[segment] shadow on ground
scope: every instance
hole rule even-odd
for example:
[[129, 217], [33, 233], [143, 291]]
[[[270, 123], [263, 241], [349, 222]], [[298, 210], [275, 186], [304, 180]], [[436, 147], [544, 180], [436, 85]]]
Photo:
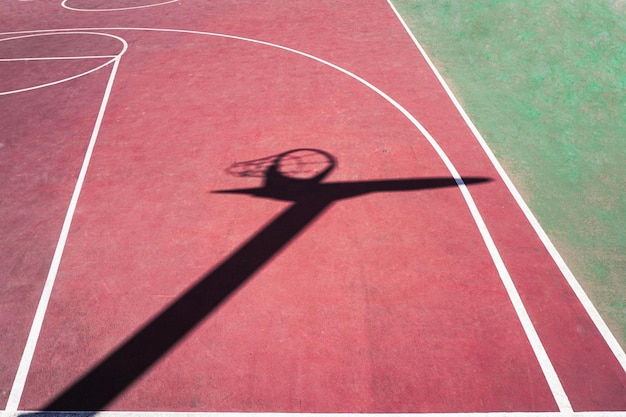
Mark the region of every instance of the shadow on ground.
[[[389, 192], [404, 192], [483, 183], [491, 180], [483, 177], [465, 178], [461, 180], [443, 177], [396, 179], [348, 182], [322, 182], [336, 166], [336, 160], [329, 152], [313, 149], [296, 149], [269, 157], [235, 164], [227, 170], [230, 174], [243, 177], [255, 176], [263, 178], [263, 186], [256, 188], [213, 191], [219, 194], [240, 194], [292, 202], [292, 204], [215, 268], [199, 279], [196, 284], [118, 348], [44, 407], [44, 411], [67, 411], [102, 410], [179, 342], [231, 294], [284, 248], [311, 223], [335, 202], [372, 193]], [[81, 417], [90, 416], [94, 413], [80, 413]], [[44, 412], [29, 415], [45, 416]]]

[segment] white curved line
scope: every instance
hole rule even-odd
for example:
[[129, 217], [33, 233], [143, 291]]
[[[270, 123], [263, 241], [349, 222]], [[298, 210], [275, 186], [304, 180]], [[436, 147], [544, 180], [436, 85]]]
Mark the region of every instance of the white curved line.
[[62, 7], [68, 10], [84, 12], [100, 12], [119, 11], [132, 10], [145, 8], [158, 6], [176, 2], [180, 0], [170, 0], [158, 3], [151, 4], [139, 6], [133, 6], [120, 8], [100, 9], [89, 9], [75, 8], [67, 5], [66, 2], [69, 0], [63, 0]]
[[176, 29], [140, 28], [129, 28], [111, 27], [112, 28], [67, 29], [67, 31], [80, 30], [133, 31], [145, 31], [202, 35], [243, 41], [275, 48], [296, 54], [305, 57], [334, 69], [357, 81], [379, 95], [404, 115], [422, 134], [436, 152], [456, 182], [484, 242], [521, 323], [524, 331], [535, 354], [560, 411], [565, 412], [571, 412], [572, 408], [555, 370], [535, 329], [503, 260], [500, 255], [480, 212], [472, 197], [470, 192], [454, 165], [442, 148], [419, 121], [406, 109], [380, 89], [357, 75], [341, 67], [323, 59], [307, 53], [284, 46], [259, 40], [232, 35], [210, 32]]
[[[13, 94], [30, 91], [55, 85], [76, 79], [94, 72], [105, 67], [121, 57], [128, 50], [128, 43], [122, 38], [118, 36], [110, 34], [86, 31], [53, 31], [49, 32], [40, 32], [22, 36], [17, 36], [0, 39], [0, 42], [33, 37], [57, 35], [78, 34], [85, 34], [110, 37], [122, 42], [122, 49], [107, 62], [84, 72], [62, 79], [25, 88], [0, 92], [0, 96]], [[54, 59], [87, 59], [93, 57], [61, 57], [31, 58], [4, 59], [0, 60], [4, 62], [11, 62], [15, 60], [31, 60]], [[105, 56], [99, 57], [95, 56], [94, 58], [105, 58]], [[9, 33], [4, 33], [0, 35], [11, 34]]]
[[43, 88], [51, 86], [76, 79], [89, 74], [98, 70], [114, 62], [117, 58], [113, 58], [105, 63], [79, 74], [59, 80], [52, 82], [41, 84], [34, 86], [15, 90], [11, 90], [3, 92], [0, 92], [0, 96], [13, 94], [25, 92]]
[[0, 42], [12, 40], [44, 36], [65, 35], [83, 34], [101, 36], [113, 38], [121, 42], [123, 46], [122, 50], [115, 56], [121, 56], [127, 50], [128, 44], [123, 38], [109, 33], [95, 32], [93, 31], [98, 29], [53, 29], [49, 30], [32, 30], [24, 31], [6, 32], [0, 33], [0, 36], [11, 35], [20, 35], [0, 39]]

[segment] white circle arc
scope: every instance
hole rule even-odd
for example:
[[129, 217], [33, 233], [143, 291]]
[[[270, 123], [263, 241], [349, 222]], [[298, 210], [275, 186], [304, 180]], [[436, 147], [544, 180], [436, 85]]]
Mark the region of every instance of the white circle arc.
[[[274, 48], [305, 57], [334, 69], [353, 79], [377, 94], [384, 99], [409, 120], [427, 140], [438, 155], [455, 181], [463, 197], [503, 284], [528, 340], [543, 372], [559, 410], [563, 412], [571, 412], [573, 409], [562, 385], [523, 303], [520, 296], [481, 214], [468, 188], [454, 165], [443, 149], [421, 123], [405, 108], [383, 91], [366, 80], [351, 72], [337, 65], [316, 56], [288, 47], [264, 41], [232, 35], [210, 32], [177, 29], [112, 27], [110, 28], [88, 28], [66, 29], [66, 31], [139, 31], [169, 33], [190, 34], [237, 40]], [[29, 32], [16, 32], [5, 34], [33, 33]]]
[[6, 59], [0, 58], [0, 62], [38, 60], [40, 61], [64, 59], [78, 59], [82, 60], [89, 59], [108, 59], [105, 62], [90, 69], [74, 75], [61, 79], [28, 87], [5, 91], [0, 91], [0, 96], [7, 95], [29, 91], [51, 86], [76, 79], [92, 73], [109, 65], [120, 58], [128, 50], [128, 43], [122, 38], [118, 36], [110, 34], [90, 31], [49, 31], [51, 32], [37, 33], [9, 37], [0, 39], [0, 42], [29, 38], [45, 36], [68, 35], [76, 34], [81, 35], [92, 35], [108, 37], [118, 40], [121, 45], [120, 51], [113, 55], [89, 56], [63, 57], [42, 57], [34, 58], [30, 57]]
[[116, 8], [105, 8], [99, 9], [81, 8], [69, 6], [67, 4], [68, 0], [63, 0], [62, 7], [68, 10], [74, 11], [85, 12], [101, 12], [122, 11], [142, 9], [151, 7], [160, 6], [172, 3], [178, 2], [180, 0], [170, 0], [136, 6], [132, 6]]

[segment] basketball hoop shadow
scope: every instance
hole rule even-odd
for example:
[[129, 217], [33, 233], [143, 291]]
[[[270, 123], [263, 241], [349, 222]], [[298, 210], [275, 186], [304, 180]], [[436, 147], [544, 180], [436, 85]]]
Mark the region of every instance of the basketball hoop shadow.
[[264, 182], [261, 187], [255, 188], [213, 191], [220, 194], [240, 194], [293, 202], [293, 203], [219, 265], [205, 275], [191, 288], [117, 349], [47, 405], [44, 411], [96, 411], [102, 409], [124, 391], [181, 340], [239, 287], [282, 250], [316, 218], [337, 201], [377, 192], [402, 192], [483, 183], [491, 180], [483, 177], [458, 179], [442, 177], [381, 180], [348, 182], [322, 182], [336, 166], [336, 159], [327, 152], [314, 149], [296, 149], [266, 158], [234, 164], [227, 170], [230, 174], [243, 177], [264, 177]]

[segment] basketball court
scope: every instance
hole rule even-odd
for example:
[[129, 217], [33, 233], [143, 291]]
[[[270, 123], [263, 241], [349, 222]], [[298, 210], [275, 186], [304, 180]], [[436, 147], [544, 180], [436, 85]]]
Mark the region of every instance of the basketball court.
[[420, 45], [389, 2], [283, 1], [13, 0], [2, 6], [8, 13], [0, 30], [0, 197], [0, 335], [0, 400], [3, 416], [61, 412], [166, 414], [173, 413], [283, 413], [463, 415], [626, 415], [626, 356]]

